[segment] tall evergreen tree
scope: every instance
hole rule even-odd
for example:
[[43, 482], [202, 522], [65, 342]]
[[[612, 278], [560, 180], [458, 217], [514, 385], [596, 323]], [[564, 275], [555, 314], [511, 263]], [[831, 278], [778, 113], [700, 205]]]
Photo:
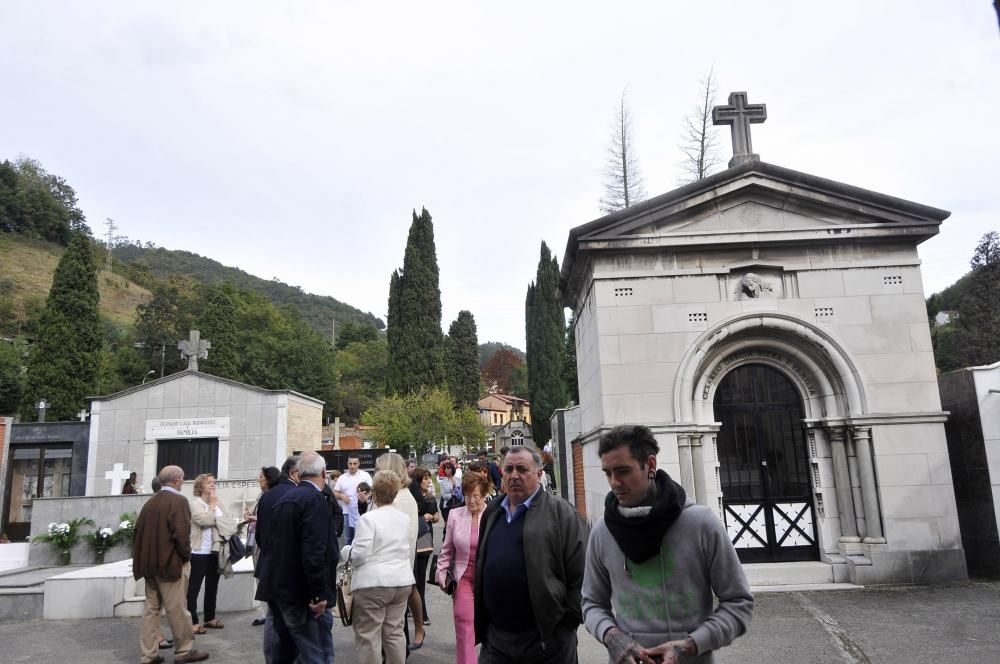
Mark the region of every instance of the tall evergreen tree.
[[546, 244], [542, 242], [535, 283], [529, 286], [526, 302], [526, 335], [530, 400], [531, 404], [533, 439], [539, 443], [547, 442], [551, 436], [549, 420], [554, 410], [565, 406], [567, 398], [563, 375], [565, 347], [565, 318], [558, 291], [559, 277], [558, 264]]
[[23, 343], [17, 341], [11, 342], [0, 340], [0, 416], [7, 415], [14, 415], [17, 411], [21, 399], [23, 387], [23, 379], [22, 370], [24, 362], [22, 357], [23, 349]]
[[574, 403], [579, 404], [579, 392], [575, 343], [575, 319], [572, 313], [570, 319], [567, 325], [566, 334], [563, 376], [564, 381], [567, 391], [568, 398]]
[[210, 341], [212, 346], [209, 355], [200, 366], [205, 371], [214, 375], [235, 380], [241, 380], [239, 337], [237, 328], [238, 310], [238, 294], [235, 287], [230, 282], [221, 285], [209, 287], [204, 297], [205, 301], [203, 311], [199, 317], [198, 328], [202, 338]]
[[57, 266], [40, 324], [40, 331], [29, 357], [25, 388], [21, 406], [21, 419], [28, 422], [35, 419], [37, 402], [43, 398], [50, 404], [46, 417], [54, 421], [72, 419], [77, 411], [85, 405], [85, 396], [95, 394], [102, 342], [96, 269], [90, 239], [77, 232]]
[[478, 365], [478, 344], [476, 323], [471, 312], [464, 310], [459, 312], [457, 319], [451, 323], [445, 343], [445, 357], [447, 386], [457, 406], [475, 406], [479, 398], [480, 376]]
[[405, 252], [403, 270], [396, 280], [396, 288], [390, 281], [390, 319], [394, 319], [397, 329], [389, 334], [389, 369], [387, 377], [389, 394], [409, 394], [423, 386], [434, 387], [444, 384], [444, 363], [440, 287], [432, 220], [425, 208], [419, 216], [414, 211]]
[[399, 360], [399, 345], [400, 331], [402, 326], [400, 308], [400, 294], [402, 278], [401, 270], [394, 270], [390, 278], [386, 336], [387, 344], [387, 360], [385, 394], [390, 395], [397, 393], [396, 386], [402, 383], [401, 370]]

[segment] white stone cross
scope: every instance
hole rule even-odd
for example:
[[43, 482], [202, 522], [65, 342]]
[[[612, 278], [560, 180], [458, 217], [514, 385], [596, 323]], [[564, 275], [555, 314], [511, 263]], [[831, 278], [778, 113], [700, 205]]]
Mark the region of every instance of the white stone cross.
[[767, 119], [766, 104], [747, 104], [747, 92], [731, 92], [728, 98], [728, 105], [720, 105], [713, 108], [712, 115], [713, 125], [731, 125], [733, 156], [729, 163], [730, 168], [760, 157], [753, 154], [750, 129], [750, 123], [762, 123]]
[[200, 340], [200, 334], [198, 330], [191, 330], [189, 336], [189, 340], [183, 340], [178, 343], [178, 348], [181, 352], [181, 357], [188, 359], [188, 369], [194, 371], [198, 371], [198, 358], [208, 358], [208, 351], [211, 347], [211, 343], [206, 340]]
[[130, 471], [126, 471], [122, 463], [115, 463], [113, 469], [113, 470], [105, 472], [105, 478], [111, 481], [111, 490], [109, 495], [120, 495], [124, 480], [128, 479], [130, 476]]
[[87, 418], [88, 412], [85, 408], [80, 410], [77, 414], [78, 417], [81, 422], [85, 422]]

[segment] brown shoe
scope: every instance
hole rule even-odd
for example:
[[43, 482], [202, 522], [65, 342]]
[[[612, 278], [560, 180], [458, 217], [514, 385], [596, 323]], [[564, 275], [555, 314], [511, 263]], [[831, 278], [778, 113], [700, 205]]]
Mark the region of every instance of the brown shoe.
[[175, 657], [175, 664], [185, 664], [207, 660], [209, 658], [209, 654], [196, 650], [192, 649], [187, 655]]

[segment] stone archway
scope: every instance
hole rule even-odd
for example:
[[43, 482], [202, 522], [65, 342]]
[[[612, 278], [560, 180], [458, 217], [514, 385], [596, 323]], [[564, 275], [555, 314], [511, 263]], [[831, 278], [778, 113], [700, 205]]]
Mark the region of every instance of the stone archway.
[[[673, 391], [674, 407], [679, 425], [685, 430], [677, 434], [682, 483], [692, 487], [697, 501], [713, 508], [723, 517], [723, 492], [716, 444], [720, 426], [712, 409], [719, 383], [734, 369], [752, 363], [776, 369], [794, 385], [802, 400], [814, 490], [813, 499], [822, 551], [836, 553], [839, 545], [860, 543], [862, 533], [869, 542], [883, 542], [870, 441], [870, 428], [847, 426], [851, 419], [868, 413], [864, 385], [853, 362], [842, 346], [826, 330], [790, 315], [778, 313], [756, 313], [733, 316], [703, 333], [688, 350], [678, 368]], [[852, 470], [862, 479], [861, 493], [866, 504], [856, 506], [851, 480]]]

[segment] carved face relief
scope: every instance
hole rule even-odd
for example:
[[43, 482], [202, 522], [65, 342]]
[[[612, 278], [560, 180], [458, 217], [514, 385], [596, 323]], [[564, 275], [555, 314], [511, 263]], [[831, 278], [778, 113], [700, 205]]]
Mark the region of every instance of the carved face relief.
[[743, 294], [750, 298], [758, 298], [765, 294], [772, 294], [773, 290], [772, 286], [766, 282], [759, 276], [753, 273], [747, 273], [740, 279], [740, 289]]

